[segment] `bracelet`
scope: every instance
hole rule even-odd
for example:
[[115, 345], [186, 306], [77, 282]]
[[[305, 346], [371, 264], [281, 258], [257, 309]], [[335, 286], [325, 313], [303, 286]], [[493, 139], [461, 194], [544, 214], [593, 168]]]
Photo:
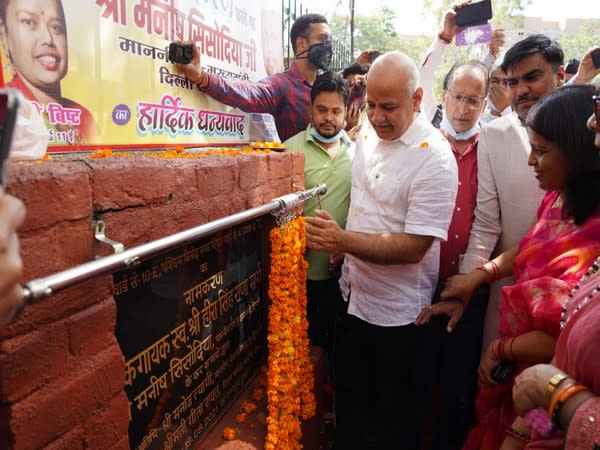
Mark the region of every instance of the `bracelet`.
[[577, 394], [584, 391], [588, 390], [583, 384], [574, 383], [562, 388], [558, 392], [554, 393], [550, 406], [548, 410], [548, 414], [554, 424], [558, 427], [560, 427], [559, 416], [560, 411], [563, 405], [571, 398]]
[[530, 436], [528, 433], [522, 432], [516, 429], [511, 425], [509, 425], [506, 430], [506, 434], [526, 443], [530, 441]]
[[553, 394], [556, 389], [562, 382], [568, 378], [567, 374], [561, 373], [557, 373], [551, 377], [547, 385], [546, 392], [547, 403], [550, 405]]
[[489, 277], [489, 281], [492, 282], [499, 280], [502, 278], [500, 269], [496, 263], [492, 259], [486, 263], [476, 268], [475, 270], [481, 270], [485, 272]]

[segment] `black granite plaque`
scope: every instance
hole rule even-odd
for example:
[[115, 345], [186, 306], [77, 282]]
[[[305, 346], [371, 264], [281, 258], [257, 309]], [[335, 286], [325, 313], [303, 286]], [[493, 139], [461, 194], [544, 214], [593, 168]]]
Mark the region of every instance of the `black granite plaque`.
[[257, 371], [266, 351], [266, 328], [265, 287], [266, 283], [263, 220], [258, 218], [152, 258], [129, 270], [115, 273], [113, 292], [117, 306], [116, 335], [126, 360], [125, 389], [130, 402], [130, 448], [135, 449], [191, 449], [224, 412], [247, 382]]

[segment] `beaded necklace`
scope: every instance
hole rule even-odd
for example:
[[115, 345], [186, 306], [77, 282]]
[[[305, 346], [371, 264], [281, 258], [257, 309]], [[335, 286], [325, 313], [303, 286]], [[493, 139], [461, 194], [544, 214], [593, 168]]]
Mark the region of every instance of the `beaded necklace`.
[[563, 305], [561, 311], [561, 319], [560, 326], [561, 330], [565, 327], [569, 320], [576, 314], [600, 292], [600, 284], [595, 287], [586, 297], [577, 304], [571, 313], [567, 318], [567, 312], [568, 306], [580, 288], [596, 273], [597, 273], [600, 267], [600, 257], [599, 255], [579, 281], [573, 288], [569, 294], [567, 299]]

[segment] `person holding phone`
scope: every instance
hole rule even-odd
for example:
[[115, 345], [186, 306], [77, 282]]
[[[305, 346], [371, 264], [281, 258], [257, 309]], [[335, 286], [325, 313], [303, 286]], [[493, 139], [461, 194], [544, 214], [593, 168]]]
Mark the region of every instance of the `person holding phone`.
[[0, 327], [9, 323], [15, 315], [22, 299], [22, 289], [19, 283], [22, 275], [23, 266], [19, 251], [19, 243], [16, 231], [25, 218], [25, 208], [22, 202], [18, 199], [5, 193], [2, 187], [0, 187]]
[[271, 75], [257, 82], [245, 80], [230, 80], [215, 74], [209, 73], [202, 69], [200, 52], [192, 40], [182, 44], [192, 45], [193, 55], [192, 61], [187, 64], [177, 63], [177, 67], [201, 92], [226, 105], [238, 108], [245, 112], [268, 113], [274, 117], [279, 137], [284, 141], [305, 129], [310, 119], [310, 89], [320, 71], [328, 69], [333, 55], [331, 32], [326, 18], [319, 14], [305, 14], [296, 19], [290, 30], [290, 39], [294, 55], [294, 60], [287, 71]]
[[596, 76], [600, 74], [600, 46], [595, 46], [588, 49], [582, 58], [578, 66], [576, 73], [568, 80], [568, 84], [586, 84], [593, 80]]
[[360, 126], [366, 117], [363, 113], [364, 111], [366, 88], [366, 75], [370, 66], [363, 64], [354, 63], [344, 69], [342, 73], [343, 78], [347, 81], [349, 88], [349, 95], [347, 107], [346, 122], [345, 130], [349, 133], [349, 137], [354, 141], [356, 133], [360, 130]]
[[[32, 101], [45, 120], [46, 124], [50, 130], [50, 144], [68, 145], [94, 143], [98, 133], [96, 122], [91, 113], [84, 107], [62, 95], [61, 82], [68, 72], [67, 30], [64, 12], [61, 0], [0, 0], [0, 40], [8, 57], [13, 76], [6, 86], [19, 89], [27, 100]], [[59, 108], [68, 110], [74, 114], [57, 114]]]

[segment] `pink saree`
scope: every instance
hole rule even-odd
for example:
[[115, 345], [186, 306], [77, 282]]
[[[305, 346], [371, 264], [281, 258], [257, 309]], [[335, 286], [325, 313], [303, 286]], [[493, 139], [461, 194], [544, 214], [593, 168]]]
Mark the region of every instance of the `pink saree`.
[[[513, 264], [513, 273], [516, 280], [515, 285], [504, 287], [501, 303], [499, 332], [501, 337], [515, 337], [534, 330], [541, 330], [553, 336], [558, 336], [561, 308], [569, 293], [600, 252], [600, 215], [596, 214], [579, 227], [572, 220], [562, 221], [560, 207], [552, 207], [558, 196], [558, 192], [548, 192], [544, 197], [538, 210], [537, 221], [520, 242], [518, 255]], [[512, 389], [514, 377], [531, 364], [519, 363], [510, 381], [499, 385], [481, 385], [476, 402], [477, 425], [470, 431], [462, 450], [497, 450], [504, 440], [506, 428], [516, 417], [512, 403]]]

